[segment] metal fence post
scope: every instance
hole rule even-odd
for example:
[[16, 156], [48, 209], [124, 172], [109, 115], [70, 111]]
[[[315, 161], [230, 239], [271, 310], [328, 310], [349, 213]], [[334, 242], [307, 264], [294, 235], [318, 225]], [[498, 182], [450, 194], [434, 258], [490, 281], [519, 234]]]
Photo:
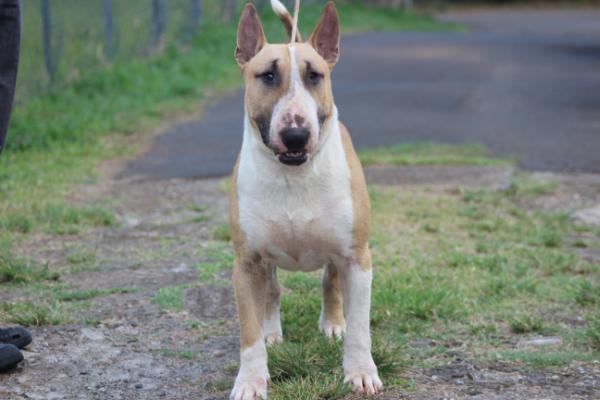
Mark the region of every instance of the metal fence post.
[[237, 5], [238, 1], [236, 0], [229, 0], [229, 12], [228, 10], [229, 17], [229, 21], [231, 21], [233, 22], [235, 18], [237, 9]]
[[44, 55], [45, 65], [47, 73], [49, 80], [49, 86], [52, 87], [54, 81], [55, 75], [55, 66], [52, 58], [51, 23], [51, 14], [49, 0], [42, 0], [41, 7], [42, 18], [43, 28], [43, 37]]
[[112, 61], [114, 57], [114, 53], [113, 24], [113, 15], [112, 0], [104, 0], [103, 4], [104, 18], [104, 53], [106, 58], [110, 61]]
[[192, 35], [197, 34], [199, 28], [202, 22], [203, 14], [203, 7], [201, 0], [191, 0], [191, 27]]
[[155, 49], [161, 46], [164, 33], [165, 33], [167, 24], [167, 17], [165, 9], [163, 0], [153, 0], [152, 5], [152, 44]]

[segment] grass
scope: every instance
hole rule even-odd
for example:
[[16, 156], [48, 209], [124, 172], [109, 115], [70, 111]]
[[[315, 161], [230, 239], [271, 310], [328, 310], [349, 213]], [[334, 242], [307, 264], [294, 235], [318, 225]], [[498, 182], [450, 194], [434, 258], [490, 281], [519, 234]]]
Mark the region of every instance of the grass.
[[230, 281], [219, 278], [219, 274], [223, 271], [230, 270], [233, 264], [234, 258], [230, 250], [223, 244], [218, 243], [216, 244], [209, 244], [205, 249], [205, 256], [207, 260], [196, 265], [199, 281], [204, 284], [226, 284]]
[[229, 224], [225, 223], [221, 224], [219, 224], [214, 230], [213, 237], [217, 240], [223, 241], [227, 242], [231, 240], [231, 234]]
[[78, 301], [89, 300], [97, 297], [110, 295], [113, 294], [121, 294], [134, 292], [138, 289], [134, 288], [113, 288], [109, 290], [90, 289], [92, 290], [74, 290], [76, 291], [60, 290], [56, 291], [54, 296], [57, 300], [65, 302], [72, 301]]
[[14, 257], [10, 255], [4, 255], [0, 254], [0, 283], [11, 283], [22, 284], [35, 282], [45, 280], [57, 280], [59, 276], [58, 272], [51, 272], [47, 266], [42, 266], [32, 261]]
[[[565, 216], [524, 208], [524, 199], [547, 192], [527, 189], [544, 185], [529, 178], [516, 181], [509, 190], [495, 191], [479, 188], [440, 192], [424, 187], [370, 187], [374, 223], [371, 244], [375, 269], [371, 318], [374, 343], [374, 356], [388, 388], [399, 387], [410, 391], [410, 383], [402, 378], [404, 366], [428, 368], [447, 362], [444, 353], [454, 348], [467, 349], [473, 363], [512, 362], [519, 368], [550, 369], [577, 361], [588, 362], [600, 359], [600, 318], [596, 293], [600, 280], [600, 265], [582, 260], [564, 238], [580, 231]], [[340, 343], [324, 340], [317, 331], [321, 294], [319, 274], [280, 272], [283, 287], [282, 318], [285, 342], [269, 350], [269, 366], [273, 382], [271, 392], [275, 398], [340, 398], [347, 394], [348, 388], [342, 384]], [[564, 345], [549, 350], [538, 348], [524, 350], [516, 348], [517, 336], [557, 335], [563, 338]], [[407, 343], [422, 339], [435, 340], [434, 347], [414, 348]], [[575, 317], [587, 321], [585, 327], [567, 322]]]
[[[24, 35], [21, 79], [18, 85], [19, 102], [12, 115], [7, 146], [0, 160], [0, 241], [21, 241], [23, 235], [38, 233], [57, 235], [75, 234], [90, 227], [105, 226], [117, 223], [109, 211], [101, 207], [85, 208], [74, 205], [74, 199], [81, 188], [96, 182], [98, 178], [97, 166], [102, 160], [134, 154], [140, 141], [126, 135], [150, 130], [164, 120], [165, 116], [191, 112], [211, 93], [224, 91], [241, 85], [241, 77], [233, 56], [235, 37], [235, 24], [223, 24], [213, 15], [218, 8], [214, 3], [207, 4], [205, 20], [197, 35], [184, 46], [168, 40], [163, 51], [144, 58], [130, 59], [128, 53], [111, 64], [98, 59], [98, 47], [88, 45], [101, 40], [95, 11], [76, 2], [66, 7], [58, 7], [56, 18], [77, 34], [60, 49], [70, 61], [77, 55], [83, 59], [58, 68], [73, 67], [73, 71], [59, 70], [63, 77], [50, 92], [41, 92], [29, 83], [36, 81], [40, 63], [33, 62], [40, 53], [39, 42], [29, 39], [40, 35], [38, 21], [25, 24], [28, 33]], [[461, 30], [460, 26], [437, 21], [429, 16], [369, 8], [348, 2], [340, 2], [338, 6], [345, 33], [374, 29], [403, 30]], [[284, 41], [284, 31], [279, 20], [267, 9], [262, 18], [266, 33], [272, 42]], [[312, 30], [319, 17], [321, 6], [307, 4], [303, 6], [300, 30], [306, 35]], [[170, 20], [169, 29], [174, 29], [185, 15], [178, 15]], [[24, 17], [30, 19], [40, 11], [26, 6]], [[74, 20], [60, 13], [66, 9], [80, 16]], [[121, 44], [128, 48], [137, 43], [127, 36]], [[118, 7], [136, 7], [133, 2]], [[205, 218], [200, 216], [197, 221], [202, 223]]]
[[164, 357], [172, 357], [180, 359], [188, 360], [192, 360], [197, 358], [198, 354], [197, 352], [191, 351], [183, 351], [167, 349], [164, 349], [160, 350], [159, 354]]
[[4, 303], [0, 304], [0, 321], [12, 324], [16, 324], [26, 326], [56, 325], [72, 322], [72, 319], [62, 303], [58, 301], [47, 301], [23, 301], [8, 303]]
[[399, 144], [395, 146], [372, 149], [364, 149], [359, 151], [359, 157], [363, 165], [397, 165], [401, 166], [410, 165], [501, 165], [508, 164], [507, 160], [499, 159], [495, 159], [488, 157], [484, 147], [479, 145], [453, 145], [429, 142]]
[[158, 293], [152, 298], [152, 303], [157, 304], [161, 310], [170, 311], [181, 311], [183, 308], [183, 286], [171, 286], [159, 289]]

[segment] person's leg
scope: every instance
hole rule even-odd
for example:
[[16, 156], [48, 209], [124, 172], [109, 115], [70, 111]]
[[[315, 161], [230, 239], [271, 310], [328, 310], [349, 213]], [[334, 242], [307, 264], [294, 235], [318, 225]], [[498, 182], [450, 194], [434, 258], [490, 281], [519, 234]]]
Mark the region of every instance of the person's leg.
[[0, 154], [4, 147], [12, 105], [17, 74], [19, 54], [20, 32], [20, 0], [0, 0]]

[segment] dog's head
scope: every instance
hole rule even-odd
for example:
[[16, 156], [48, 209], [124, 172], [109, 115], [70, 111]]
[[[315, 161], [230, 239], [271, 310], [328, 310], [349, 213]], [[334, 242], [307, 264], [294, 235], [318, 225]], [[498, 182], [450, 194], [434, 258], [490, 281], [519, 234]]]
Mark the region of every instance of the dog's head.
[[[333, 115], [334, 107], [330, 74], [339, 57], [339, 22], [334, 2], [330, 1], [325, 7], [317, 26], [307, 42], [303, 42], [298, 34], [293, 42], [288, 44], [268, 44], [257, 12], [253, 4], [247, 4], [241, 15], [237, 35], [236, 59], [241, 68], [245, 81], [245, 111], [253, 130], [259, 138], [281, 163], [288, 165], [300, 165], [306, 162], [324, 138], [324, 133], [322, 128]], [[274, 0], [272, 4], [275, 11], [284, 23], [290, 37], [294, 31], [292, 18], [280, 1]]]

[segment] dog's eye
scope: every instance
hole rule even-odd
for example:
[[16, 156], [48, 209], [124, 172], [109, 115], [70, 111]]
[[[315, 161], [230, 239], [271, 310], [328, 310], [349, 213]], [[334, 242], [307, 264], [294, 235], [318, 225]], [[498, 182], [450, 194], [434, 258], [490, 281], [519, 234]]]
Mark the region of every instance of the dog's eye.
[[275, 83], [276, 77], [276, 75], [274, 71], [268, 71], [259, 75], [259, 78], [263, 80], [264, 83], [268, 85], [273, 85], [271, 84]]
[[313, 71], [309, 71], [306, 78], [307, 78], [308, 83], [313, 86], [317, 86], [321, 81], [323, 79], [323, 75], [317, 72]]

